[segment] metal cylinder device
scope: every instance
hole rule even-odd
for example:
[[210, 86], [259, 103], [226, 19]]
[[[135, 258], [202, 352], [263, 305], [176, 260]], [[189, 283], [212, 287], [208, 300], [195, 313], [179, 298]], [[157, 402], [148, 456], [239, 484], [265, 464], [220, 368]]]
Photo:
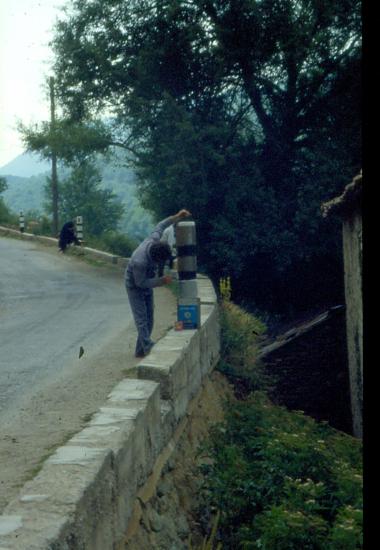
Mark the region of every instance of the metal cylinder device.
[[197, 280], [196, 279], [192, 279], [190, 280], [179, 280], [178, 282], [179, 292], [179, 296], [182, 298], [196, 298], [198, 294], [197, 284]]
[[197, 270], [196, 249], [196, 237], [195, 222], [189, 221], [191, 222], [179, 222], [176, 227], [177, 266], [179, 281], [184, 281], [196, 279]]
[[197, 280], [196, 237], [195, 221], [181, 221], [176, 226], [177, 269], [178, 273], [179, 294], [178, 303], [178, 320], [183, 328], [192, 329], [197, 329], [200, 325], [200, 301], [198, 297]]

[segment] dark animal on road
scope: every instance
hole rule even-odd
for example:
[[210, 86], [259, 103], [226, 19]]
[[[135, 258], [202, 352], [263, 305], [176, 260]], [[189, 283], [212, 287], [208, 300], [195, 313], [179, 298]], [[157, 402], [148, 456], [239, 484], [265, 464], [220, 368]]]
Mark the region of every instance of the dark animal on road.
[[75, 232], [74, 221], [69, 221], [64, 224], [61, 230], [59, 238], [58, 247], [60, 251], [64, 252], [69, 244], [74, 243], [76, 245], [80, 245], [80, 240], [76, 237]]

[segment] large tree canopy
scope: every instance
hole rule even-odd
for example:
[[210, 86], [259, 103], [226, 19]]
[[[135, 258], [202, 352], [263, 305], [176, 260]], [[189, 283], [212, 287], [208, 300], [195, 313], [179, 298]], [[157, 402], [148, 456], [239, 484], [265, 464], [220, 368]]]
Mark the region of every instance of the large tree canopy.
[[163, 0], [73, 0], [67, 7], [66, 17], [58, 23], [53, 44], [55, 52], [58, 93], [69, 117], [75, 122], [105, 115], [110, 122], [113, 141], [133, 153], [139, 175], [142, 200], [159, 218], [183, 206], [191, 209], [198, 224], [199, 260], [212, 276], [232, 275], [241, 296], [252, 298], [262, 307], [275, 308], [288, 301], [299, 307], [310, 302], [337, 298], [331, 290], [339, 281], [338, 226], [320, 219], [320, 203], [340, 192], [360, 168], [360, 2], [356, 0]]

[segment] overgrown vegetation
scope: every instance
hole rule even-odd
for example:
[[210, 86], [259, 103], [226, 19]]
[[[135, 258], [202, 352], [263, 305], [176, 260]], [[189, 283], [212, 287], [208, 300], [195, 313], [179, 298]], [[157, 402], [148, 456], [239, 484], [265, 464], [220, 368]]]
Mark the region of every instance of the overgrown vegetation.
[[209, 450], [211, 464], [203, 466], [206, 482], [204, 492], [208, 510], [220, 510], [219, 534], [225, 549], [247, 548], [269, 550], [297, 550], [301, 549], [357, 550], [362, 548], [362, 487], [361, 446], [359, 441], [322, 423], [318, 423], [299, 412], [291, 412], [272, 404], [263, 392], [255, 392], [245, 401], [230, 403], [226, 409], [226, 423], [215, 428], [212, 434]]
[[226, 403], [224, 422], [214, 427], [209, 441], [203, 450], [207, 457], [202, 466], [205, 481], [203, 489], [204, 507], [199, 516], [204, 518], [219, 514], [217, 543], [225, 550], [248, 549], [271, 550], [360, 550], [363, 544], [362, 457], [361, 441], [334, 429], [324, 422], [320, 423], [298, 411], [289, 411], [272, 403], [263, 389], [267, 382], [257, 361], [257, 338], [264, 328], [261, 322], [226, 299], [221, 304], [222, 320], [222, 370], [244, 380], [251, 391], [247, 397]]
[[265, 325], [258, 319], [240, 307], [230, 301], [225, 300], [221, 304], [221, 359], [217, 368], [230, 379], [234, 384], [238, 392], [243, 391], [245, 395], [250, 392], [256, 389], [265, 389], [270, 382], [257, 358], [259, 347], [259, 336], [265, 332]]

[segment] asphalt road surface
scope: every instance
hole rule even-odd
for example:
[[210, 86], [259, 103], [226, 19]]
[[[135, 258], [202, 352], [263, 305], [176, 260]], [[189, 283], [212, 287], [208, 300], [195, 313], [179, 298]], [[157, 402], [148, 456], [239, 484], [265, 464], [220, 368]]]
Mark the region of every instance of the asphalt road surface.
[[[25, 481], [35, 474], [46, 456], [84, 426], [94, 412], [103, 405], [109, 393], [120, 380], [131, 374], [138, 361], [134, 356], [134, 348], [137, 335], [124, 286], [122, 270], [113, 265], [93, 266], [72, 255], [60, 254], [57, 249], [34, 242], [0, 237], [0, 513], [11, 499], [15, 497]], [[176, 302], [172, 293], [166, 288], [155, 289], [156, 320], [152, 338], [157, 340], [174, 324], [176, 313]], [[85, 351], [79, 358], [80, 347]]]
[[103, 273], [81, 262], [65, 257], [57, 251], [54, 255], [30, 242], [0, 238], [0, 422], [3, 414], [9, 414], [31, 391], [60, 375], [78, 361], [80, 346], [88, 354], [94, 355], [116, 332], [120, 332], [132, 318], [123, 284], [123, 278], [121, 272], [118, 279]]

